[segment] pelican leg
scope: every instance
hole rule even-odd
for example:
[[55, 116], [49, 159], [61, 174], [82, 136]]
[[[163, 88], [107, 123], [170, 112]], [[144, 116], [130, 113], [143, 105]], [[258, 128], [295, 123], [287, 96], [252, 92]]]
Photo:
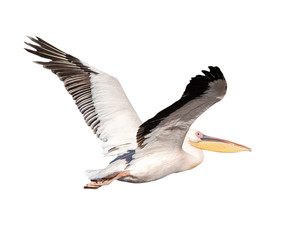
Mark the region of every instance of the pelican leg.
[[107, 185], [108, 185], [113, 181], [123, 177], [129, 176], [130, 175], [130, 171], [126, 170], [127, 171], [123, 171], [117, 174], [113, 177], [109, 178], [104, 178], [95, 180], [91, 180], [91, 182], [90, 183], [85, 185], [84, 188], [87, 189], [97, 189], [102, 186]]

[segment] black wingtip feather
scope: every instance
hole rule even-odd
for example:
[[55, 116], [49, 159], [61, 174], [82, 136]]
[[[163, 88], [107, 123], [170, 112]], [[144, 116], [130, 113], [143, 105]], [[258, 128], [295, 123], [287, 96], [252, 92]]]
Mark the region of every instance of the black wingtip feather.
[[210, 79], [216, 78], [215, 77], [212, 73], [205, 70], [202, 70], [202, 72], [205, 76], [206, 77]]
[[225, 80], [225, 79], [219, 67], [215, 67], [209, 66], [209, 71], [204, 70], [202, 71], [204, 75], [198, 75], [192, 78], [186, 88], [182, 96], [179, 100], [157, 114], [152, 118], [142, 124], [139, 128], [137, 134], [137, 142], [139, 147], [142, 148], [145, 146], [144, 141], [146, 140], [146, 136], [164, 119], [168, 117], [171, 114], [178, 109], [182, 107], [190, 101], [198, 97], [201, 97], [209, 88], [209, 83], [219, 80]]
[[[91, 89], [90, 76], [91, 73], [98, 74], [92, 70], [78, 59], [62, 51], [38, 37], [35, 38], [27, 36], [34, 43], [28, 43], [26, 42], [24, 43], [33, 49], [23, 48], [28, 52], [51, 61], [45, 61], [47, 62], [39, 61], [35, 61], [35, 63], [40, 64], [45, 68], [50, 70], [60, 78], [64, 83], [66, 90], [71, 94], [77, 105], [80, 111], [83, 115], [86, 122], [93, 130], [99, 138], [97, 131], [100, 125], [100, 121], [97, 117], [97, 114], [93, 102]], [[80, 98], [84, 98], [85, 99], [81, 101]]]
[[184, 92], [183, 96], [199, 96], [201, 95], [207, 90], [210, 83], [215, 81], [218, 80], [225, 80], [224, 76], [219, 67], [215, 67], [209, 66], [209, 71], [204, 70], [202, 71], [204, 75], [198, 75], [192, 78], [186, 88]]
[[219, 67], [215, 66], [216, 67], [211, 66], [207, 67], [209, 68], [211, 74], [212, 74], [217, 78], [221, 79], [225, 79], [224, 76]]
[[25, 48], [24, 49], [28, 52], [34, 54], [35, 54], [35, 51], [31, 49]]

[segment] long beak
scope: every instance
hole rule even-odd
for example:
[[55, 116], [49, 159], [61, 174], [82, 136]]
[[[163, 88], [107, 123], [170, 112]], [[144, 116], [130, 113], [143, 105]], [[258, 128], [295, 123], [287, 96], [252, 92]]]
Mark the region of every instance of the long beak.
[[196, 142], [189, 141], [190, 144], [195, 147], [204, 150], [206, 150], [218, 152], [229, 153], [245, 151], [251, 151], [251, 148], [229, 141], [204, 135], [203, 136], [200, 141]]

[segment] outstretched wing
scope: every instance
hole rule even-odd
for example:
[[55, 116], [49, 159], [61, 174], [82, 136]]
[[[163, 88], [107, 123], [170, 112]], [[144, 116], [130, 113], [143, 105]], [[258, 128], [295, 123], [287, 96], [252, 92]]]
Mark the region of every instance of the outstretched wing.
[[163, 146], [165, 148], [172, 149], [181, 148], [185, 137], [192, 123], [205, 111], [211, 106], [222, 99], [226, 92], [227, 86], [226, 81], [222, 73], [218, 67], [209, 67], [210, 71], [202, 71], [205, 75], [198, 75], [190, 80], [190, 82], [187, 86], [181, 98], [173, 104], [160, 112], [153, 117], [142, 124], [137, 133], [137, 139], [138, 147], [136, 157], [140, 154], [149, 154], [153, 149], [158, 149]]
[[29, 52], [43, 58], [52, 60], [48, 62], [37, 62], [57, 75], [63, 82], [67, 91], [71, 94], [78, 108], [83, 115], [86, 122], [94, 132], [104, 143], [103, 145], [104, 153], [110, 155], [117, 155], [126, 152], [127, 150], [136, 148], [136, 133], [141, 122], [117, 79], [90, 66], [77, 58], [70, 55], [60, 50], [38, 37], [35, 38], [29, 37], [31, 41], [37, 44], [25, 43], [36, 50], [26, 49]]

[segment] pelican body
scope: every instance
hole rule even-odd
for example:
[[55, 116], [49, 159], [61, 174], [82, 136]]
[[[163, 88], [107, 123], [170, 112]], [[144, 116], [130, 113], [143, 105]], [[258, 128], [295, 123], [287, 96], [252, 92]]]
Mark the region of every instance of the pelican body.
[[158, 113], [152, 118], [143, 123], [136, 113], [117, 79], [62, 51], [38, 37], [34, 38], [28, 37], [33, 43], [25, 43], [36, 50], [25, 49], [29, 52], [43, 58], [49, 59], [49, 62], [37, 62], [57, 75], [64, 83], [66, 90], [70, 93], [88, 125], [102, 142], [102, 146], [105, 156], [114, 156], [115, 158], [103, 169], [86, 171], [90, 181], [85, 187], [95, 189], [108, 184], [115, 180], [138, 183], [153, 181], [174, 173], [189, 170], [201, 164], [204, 157], [203, 150], [222, 152], [233, 152], [250, 151], [251, 149], [242, 145], [225, 140], [205, 135], [201, 132], [190, 128], [193, 122], [205, 111], [223, 98], [226, 93], [227, 85], [224, 75], [219, 68], [210, 66], [208, 71], [203, 70], [203, 75], [197, 75], [191, 79], [180, 99]]

